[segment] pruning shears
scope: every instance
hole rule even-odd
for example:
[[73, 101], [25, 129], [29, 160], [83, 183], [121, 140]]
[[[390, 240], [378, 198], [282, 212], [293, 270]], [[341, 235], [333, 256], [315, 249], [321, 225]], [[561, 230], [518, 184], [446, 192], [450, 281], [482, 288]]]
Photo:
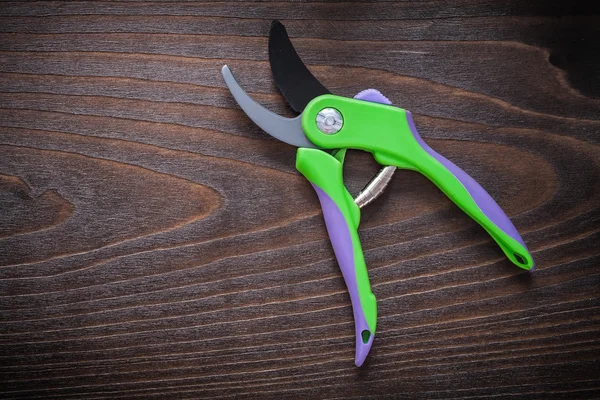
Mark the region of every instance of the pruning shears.
[[[506, 214], [483, 188], [465, 172], [427, 145], [416, 130], [411, 112], [391, 105], [388, 99], [375, 89], [368, 89], [351, 98], [333, 95], [313, 76], [298, 56], [283, 25], [277, 21], [272, 21], [269, 38], [269, 59], [274, 78], [280, 90], [293, 109], [301, 114], [294, 118], [286, 118], [269, 111], [251, 98], [239, 85], [226, 64], [222, 69], [222, 74], [231, 93], [244, 112], [266, 133], [284, 142], [297, 147], [296, 168], [313, 186], [320, 201], [329, 237], [351, 298], [355, 324], [356, 341], [355, 364], [360, 367], [369, 353], [376, 331], [377, 309], [375, 296], [372, 292], [367, 270], [357, 230], [360, 222], [360, 209], [382, 193], [397, 168], [416, 171], [427, 177], [461, 209], [484, 228], [497, 243], [511, 262], [526, 270], [534, 269], [534, 261], [522, 238]], [[343, 176], [344, 157], [347, 149], [359, 149], [370, 153], [383, 168], [355, 200], [344, 185]]]

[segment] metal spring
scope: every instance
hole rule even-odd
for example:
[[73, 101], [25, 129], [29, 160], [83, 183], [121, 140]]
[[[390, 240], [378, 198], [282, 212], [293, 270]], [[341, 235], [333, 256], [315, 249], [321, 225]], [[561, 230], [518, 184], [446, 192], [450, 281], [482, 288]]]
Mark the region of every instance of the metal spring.
[[380, 170], [378, 174], [363, 188], [355, 199], [355, 203], [361, 208], [370, 203], [382, 194], [396, 171], [396, 167], [392, 166], [386, 166]]

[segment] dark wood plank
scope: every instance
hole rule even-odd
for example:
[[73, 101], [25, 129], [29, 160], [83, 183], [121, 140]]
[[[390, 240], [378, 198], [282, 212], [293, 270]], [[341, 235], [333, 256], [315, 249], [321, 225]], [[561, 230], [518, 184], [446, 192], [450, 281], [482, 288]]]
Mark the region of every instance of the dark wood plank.
[[[3, 2], [0, 9], [0, 393], [3, 399], [221, 398], [542, 399], [600, 398], [600, 152], [599, 17], [597, 5], [581, 6], [562, 1], [461, 1], [413, 2]], [[317, 77], [336, 94], [350, 96], [367, 87], [379, 88], [398, 105], [411, 110], [426, 141], [477, 179], [508, 213], [530, 247], [539, 267], [528, 275], [510, 264], [491, 239], [420, 174], [400, 170], [386, 193], [362, 213], [361, 237], [380, 316], [375, 346], [364, 368], [354, 368], [352, 311], [313, 190], [294, 169], [294, 148], [266, 137], [236, 106], [219, 75], [220, 67], [227, 62], [251, 94], [273, 110], [289, 116], [290, 111], [272, 83], [267, 60], [267, 32], [272, 17], [284, 21], [299, 53]], [[352, 151], [347, 158], [346, 183], [355, 194], [378, 168], [368, 154]]]

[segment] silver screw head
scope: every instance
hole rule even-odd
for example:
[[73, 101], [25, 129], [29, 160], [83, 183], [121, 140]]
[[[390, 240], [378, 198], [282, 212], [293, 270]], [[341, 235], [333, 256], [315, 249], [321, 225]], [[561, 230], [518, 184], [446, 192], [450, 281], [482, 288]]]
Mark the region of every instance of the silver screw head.
[[316, 120], [317, 126], [322, 133], [329, 134], [334, 134], [341, 130], [343, 124], [343, 120], [342, 116], [339, 111], [333, 108], [323, 108], [317, 115]]

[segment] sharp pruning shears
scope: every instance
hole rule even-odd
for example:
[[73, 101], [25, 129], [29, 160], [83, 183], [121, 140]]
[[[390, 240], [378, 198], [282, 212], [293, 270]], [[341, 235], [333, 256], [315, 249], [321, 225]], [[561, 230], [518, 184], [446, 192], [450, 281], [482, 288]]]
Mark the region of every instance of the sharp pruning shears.
[[[417, 171], [429, 179], [459, 207], [486, 230], [497, 243], [511, 262], [526, 270], [534, 269], [534, 261], [522, 238], [506, 214], [483, 188], [465, 172], [428, 146], [416, 131], [411, 112], [391, 105], [388, 99], [375, 89], [368, 89], [351, 98], [333, 95], [313, 76], [298, 56], [283, 25], [277, 21], [272, 21], [269, 38], [269, 57], [272, 73], [280, 90], [293, 109], [301, 114], [294, 118], [286, 118], [269, 111], [251, 98], [239, 85], [226, 64], [222, 69], [222, 74], [229, 89], [242, 110], [266, 133], [284, 142], [297, 147], [296, 168], [312, 185], [319, 198], [331, 243], [350, 295], [355, 323], [356, 343], [355, 362], [358, 367], [362, 365], [370, 350], [376, 330], [377, 311], [376, 300], [372, 291], [362, 250], [357, 231], [360, 219], [360, 208], [381, 194], [397, 168]], [[358, 149], [371, 153], [376, 161], [384, 167], [355, 200], [343, 183], [343, 163], [347, 149]]]

